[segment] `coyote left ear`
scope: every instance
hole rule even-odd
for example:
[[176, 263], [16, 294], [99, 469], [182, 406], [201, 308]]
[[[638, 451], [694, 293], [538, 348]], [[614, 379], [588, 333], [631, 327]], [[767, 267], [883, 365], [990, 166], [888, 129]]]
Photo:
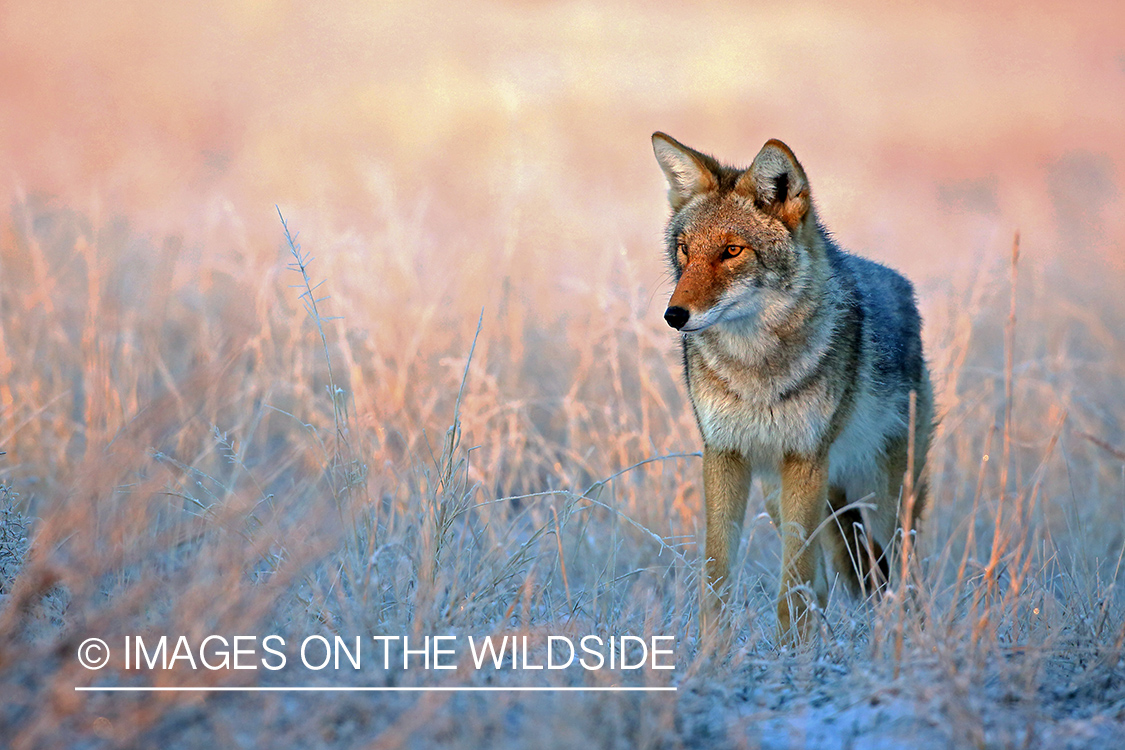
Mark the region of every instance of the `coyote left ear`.
[[788, 146], [776, 139], [771, 139], [763, 147], [748, 170], [741, 176], [736, 184], [736, 191], [752, 198], [760, 209], [776, 216], [792, 231], [797, 227], [809, 211], [811, 203], [807, 179], [803, 169]]

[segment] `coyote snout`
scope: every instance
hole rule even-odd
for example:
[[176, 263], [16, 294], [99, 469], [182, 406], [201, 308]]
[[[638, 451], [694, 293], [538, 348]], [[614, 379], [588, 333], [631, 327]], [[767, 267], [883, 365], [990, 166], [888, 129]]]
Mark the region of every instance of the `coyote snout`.
[[688, 310], [682, 307], [670, 305], [665, 311], [664, 318], [671, 327], [677, 330], [683, 329], [689, 318], [690, 314]]
[[[922, 470], [932, 430], [933, 396], [921, 346], [920, 323], [911, 284], [894, 270], [843, 251], [834, 244], [818, 221], [804, 169], [784, 142], [769, 140], [747, 169], [731, 168], [660, 133], [652, 135], [655, 154], [667, 180], [672, 213], [666, 231], [667, 256], [677, 283], [664, 316], [670, 326], [681, 332], [685, 378], [703, 441], [707, 589], [701, 611], [705, 629], [712, 630], [726, 600], [753, 473], [780, 491], [767, 491], [767, 508], [783, 539], [777, 622], [782, 637], [798, 637], [809, 631], [810, 590], [823, 607], [828, 592], [827, 563], [853, 593], [878, 591], [889, 575], [887, 555], [899, 525], [898, 510], [905, 476], [910, 470], [915, 496], [911, 525], [925, 503]], [[874, 511], [862, 515], [856, 502], [873, 497]]]

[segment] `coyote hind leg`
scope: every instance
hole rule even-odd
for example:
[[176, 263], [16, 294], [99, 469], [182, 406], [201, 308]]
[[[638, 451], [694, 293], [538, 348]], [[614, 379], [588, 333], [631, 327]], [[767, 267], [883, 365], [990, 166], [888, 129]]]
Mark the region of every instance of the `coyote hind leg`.
[[868, 532], [859, 507], [847, 508], [848, 500], [845, 492], [841, 487], [833, 486], [829, 490], [829, 504], [835, 517], [826, 533], [826, 544], [835, 570], [851, 594], [857, 597], [865, 597], [872, 594], [881, 595], [889, 577], [889, 563], [882, 547]]

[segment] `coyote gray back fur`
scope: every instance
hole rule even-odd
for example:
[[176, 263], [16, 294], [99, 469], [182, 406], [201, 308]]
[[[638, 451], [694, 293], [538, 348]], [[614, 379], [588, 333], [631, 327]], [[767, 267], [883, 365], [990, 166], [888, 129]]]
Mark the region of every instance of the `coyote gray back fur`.
[[[823, 604], [828, 590], [825, 559], [853, 593], [878, 592], [889, 576], [886, 554], [895, 540], [903, 501], [912, 501], [911, 525], [925, 503], [922, 470], [932, 431], [933, 395], [922, 350], [920, 321], [911, 284], [896, 271], [838, 248], [818, 221], [805, 173], [787, 145], [769, 140], [747, 170], [733, 169], [658, 132], [653, 137], [654, 151], [668, 181], [672, 214], [667, 227], [667, 247], [676, 285], [664, 318], [681, 333], [685, 377], [704, 444], [704, 489], [707, 523], [707, 591], [702, 612], [706, 630], [716, 621], [726, 600], [753, 471], [766, 481], [767, 508], [783, 538], [778, 619], [781, 636], [797, 639], [808, 632], [810, 592]], [[912, 449], [911, 498], [902, 493]], [[865, 514], [855, 505], [861, 500], [874, 506]], [[912, 393], [915, 406], [910, 439]]]

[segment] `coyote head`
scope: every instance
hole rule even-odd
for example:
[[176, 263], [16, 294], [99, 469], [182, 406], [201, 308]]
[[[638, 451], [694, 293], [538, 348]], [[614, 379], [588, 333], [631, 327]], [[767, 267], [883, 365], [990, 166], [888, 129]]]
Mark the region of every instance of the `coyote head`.
[[667, 227], [667, 249], [676, 284], [664, 317], [670, 326], [684, 332], [697, 332], [719, 323], [752, 322], [796, 297], [809, 282], [819, 235], [805, 172], [789, 148], [777, 139], [768, 141], [747, 170], [726, 167], [711, 157], [687, 147], [659, 131], [652, 136], [654, 152], [669, 185], [668, 195], [673, 213]]

